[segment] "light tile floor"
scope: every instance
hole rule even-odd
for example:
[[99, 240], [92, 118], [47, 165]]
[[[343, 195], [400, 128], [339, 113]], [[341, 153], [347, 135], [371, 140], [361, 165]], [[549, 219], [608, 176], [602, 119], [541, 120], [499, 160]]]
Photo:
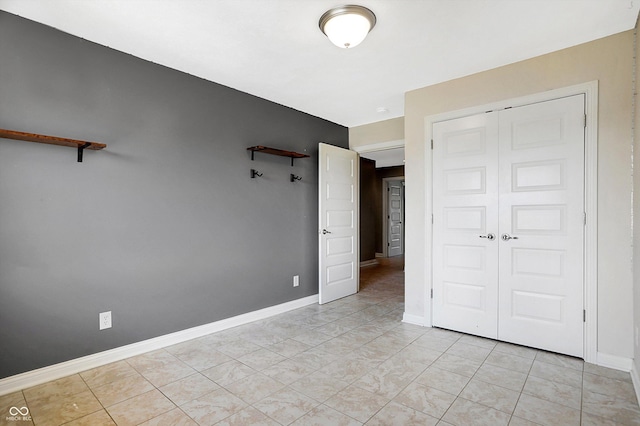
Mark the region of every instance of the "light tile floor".
[[[363, 268], [360, 293], [325, 305], [314, 305], [105, 366], [0, 397], [0, 413], [9, 413], [10, 407], [28, 407], [35, 425], [332, 425], [580, 425], [640, 425], [640, 412], [629, 374], [585, 363], [578, 359], [439, 329], [424, 328], [402, 323], [403, 303], [402, 259], [377, 267]], [[27, 421], [14, 422], [2, 414], [0, 424], [33, 424]]]

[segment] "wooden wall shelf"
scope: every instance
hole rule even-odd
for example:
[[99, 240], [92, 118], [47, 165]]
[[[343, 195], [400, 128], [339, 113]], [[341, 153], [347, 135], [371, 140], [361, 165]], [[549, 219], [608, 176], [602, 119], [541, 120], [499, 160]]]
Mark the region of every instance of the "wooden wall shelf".
[[251, 151], [251, 160], [254, 161], [254, 152], [261, 152], [267, 154], [279, 156], [289, 157], [291, 160], [291, 166], [293, 166], [293, 161], [294, 159], [311, 157], [310, 155], [289, 151], [263, 146], [254, 146], [246, 149]]
[[78, 149], [78, 162], [82, 162], [84, 149], [96, 150], [100, 150], [106, 147], [106, 144], [94, 142], [51, 136], [16, 131], [3, 129], [0, 129], [0, 138], [19, 140], [64, 146], [76, 148]]

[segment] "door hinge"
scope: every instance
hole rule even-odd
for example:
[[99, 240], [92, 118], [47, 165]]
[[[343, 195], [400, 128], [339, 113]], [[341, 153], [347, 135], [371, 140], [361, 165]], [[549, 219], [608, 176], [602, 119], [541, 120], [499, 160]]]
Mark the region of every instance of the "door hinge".
[[433, 299], [433, 289], [431, 289], [430, 292], [430, 298]]
[[433, 150], [434, 144], [434, 142], [432, 138], [431, 140], [431, 150]]
[[587, 216], [586, 212], [583, 212], [583, 224], [586, 225], [587, 223]]
[[587, 116], [588, 115], [584, 114], [583, 119], [583, 127], [586, 128], [587, 126]]
[[586, 310], [583, 310], [583, 322], [586, 322]]
[[431, 218], [432, 225], [434, 222], [434, 216], [432, 213]]
[[390, 243], [387, 244], [389, 248], [390, 244]]

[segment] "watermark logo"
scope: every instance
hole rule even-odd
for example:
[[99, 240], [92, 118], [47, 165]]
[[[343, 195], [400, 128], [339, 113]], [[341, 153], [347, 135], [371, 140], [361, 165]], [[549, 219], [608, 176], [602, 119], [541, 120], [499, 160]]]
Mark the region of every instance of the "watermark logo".
[[9, 409], [9, 416], [6, 416], [6, 421], [32, 421], [31, 417], [29, 414], [29, 410], [27, 406], [21, 407], [16, 407], [14, 406]]

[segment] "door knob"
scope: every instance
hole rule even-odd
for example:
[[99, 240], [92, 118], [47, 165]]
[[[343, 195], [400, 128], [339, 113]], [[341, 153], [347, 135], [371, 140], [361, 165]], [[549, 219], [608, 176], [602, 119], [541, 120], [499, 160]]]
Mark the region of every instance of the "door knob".
[[322, 232], [324, 234], [331, 234], [331, 232], [326, 230], [327, 229], [323, 229]]
[[513, 236], [509, 236], [511, 235], [505, 233], [505, 234], [502, 235], [501, 238], [503, 241], [507, 241], [513, 239], [518, 239], [518, 237]]
[[485, 238], [489, 240], [493, 240], [495, 239], [495, 235], [492, 233], [490, 233], [486, 235], [482, 235], [478, 236], [481, 238]]

